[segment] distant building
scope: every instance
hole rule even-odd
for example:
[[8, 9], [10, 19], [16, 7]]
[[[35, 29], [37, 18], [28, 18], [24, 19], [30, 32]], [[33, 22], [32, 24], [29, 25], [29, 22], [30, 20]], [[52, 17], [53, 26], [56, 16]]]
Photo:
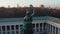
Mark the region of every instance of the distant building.
[[10, 5], [8, 5], [8, 8], [10, 8]]
[[[42, 16], [40, 17], [33, 17], [32, 25], [34, 34], [60, 34], [60, 19], [48, 16]], [[21, 34], [21, 28], [24, 24], [22, 23], [24, 23], [24, 19], [22, 18], [0, 18], [0, 34]], [[22, 31], [22, 33], [23, 33], [23, 32]]]
[[43, 9], [46, 7], [43, 5], [42, 4], [40, 8]]
[[18, 9], [20, 7], [18, 3], [17, 6]]

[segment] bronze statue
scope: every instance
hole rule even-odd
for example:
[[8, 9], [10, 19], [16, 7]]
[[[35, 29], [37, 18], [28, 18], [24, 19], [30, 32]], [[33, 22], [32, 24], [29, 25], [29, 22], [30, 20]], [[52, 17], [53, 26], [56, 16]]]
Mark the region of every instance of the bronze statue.
[[[33, 34], [32, 22], [33, 21], [32, 16], [35, 14], [34, 9], [32, 14], [29, 10], [26, 10], [26, 16], [24, 18], [24, 34]], [[33, 8], [32, 5], [29, 7]]]

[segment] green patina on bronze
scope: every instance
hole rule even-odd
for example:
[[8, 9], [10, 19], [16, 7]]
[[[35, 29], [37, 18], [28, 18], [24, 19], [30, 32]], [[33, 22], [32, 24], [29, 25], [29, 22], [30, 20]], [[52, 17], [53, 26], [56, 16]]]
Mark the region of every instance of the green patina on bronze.
[[[26, 16], [24, 18], [24, 25], [22, 29], [23, 31], [22, 30], [21, 34], [33, 34], [32, 22], [33, 21], [32, 16], [34, 15], [34, 11], [32, 14], [29, 10], [26, 10]], [[30, 7], [31, 8], [33, 9], [33, 6], [31, 4]], [[32, 9], [32, 11], [33, 11], [33, 10]]]

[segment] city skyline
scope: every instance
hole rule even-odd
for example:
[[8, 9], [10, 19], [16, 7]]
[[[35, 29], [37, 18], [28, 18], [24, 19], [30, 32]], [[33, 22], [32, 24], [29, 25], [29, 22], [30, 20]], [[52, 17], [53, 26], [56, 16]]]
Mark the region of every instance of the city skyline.
[[60, 7], [59, 3], [60, 5], [60, 0], [0, 0], [0, 7], [8, 7], [9, 4], [11, 8], [12, 7], [17, 7], [17, 5], [18, 3], [20, 7], [22, 7], [27, 6], [28, 7], [31, 3], [34, 7], [38, 7], [42, 4], [47, 7], [50, 7], [48, 6], [53, 7]]

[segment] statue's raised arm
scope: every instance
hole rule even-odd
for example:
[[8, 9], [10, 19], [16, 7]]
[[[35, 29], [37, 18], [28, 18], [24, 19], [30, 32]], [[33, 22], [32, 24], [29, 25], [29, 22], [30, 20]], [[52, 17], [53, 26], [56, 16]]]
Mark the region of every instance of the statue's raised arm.
[[30, 5], [31, 12], [30, 10], [31, 13], [32, 11], [31, 16], [34, 16], [35, 12], [35, 7], [34, 9], [33, 5]]
[[33, 13], [30, 15], [33, 16], [35, 15], [35, 9], [33, 9]]

